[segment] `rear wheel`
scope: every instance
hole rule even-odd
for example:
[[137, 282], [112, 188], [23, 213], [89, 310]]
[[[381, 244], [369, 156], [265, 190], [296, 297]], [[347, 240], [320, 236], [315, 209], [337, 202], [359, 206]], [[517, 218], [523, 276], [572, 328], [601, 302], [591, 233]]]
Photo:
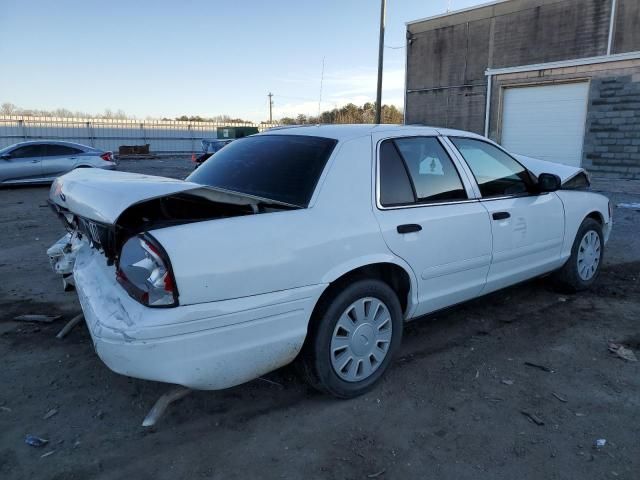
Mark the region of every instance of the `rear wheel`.
[[396, 294], [385, 282], [373, 279], [363, 279], [355, 282], [323, 301], [318, 307], [312, 320], [301, 360], [307, 379], [315, 388], [341, 398], [349, 398], [365, 393], [379, 380], [390, 363], [394, 354], [401, 342], [403, 322], [401, 307]]
[[602, 261], [604, 250], [604, 239], [600, 223], [591, 218], [586, 218], [582, 223], [578, 231], [572, 247], [571, 257], [561, 269], [555, 273], [554, 278], [560, 288], [573, 292], [583, 290], [590, 287], [597, 279]]

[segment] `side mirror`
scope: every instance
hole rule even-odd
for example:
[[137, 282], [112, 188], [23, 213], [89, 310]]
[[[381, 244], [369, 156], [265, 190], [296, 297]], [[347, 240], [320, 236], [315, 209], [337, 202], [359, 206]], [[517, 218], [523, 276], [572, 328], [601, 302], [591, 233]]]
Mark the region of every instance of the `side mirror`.
[[8, 154], [4, 154], [0, 155], [0, 159], [5, 160], [9, 160], [11, 157], [11, 155], [7, 153]]
[[540, 192], [552, 192], [561, 189], [561, 180], [559, 176], [554, 174], [546, 173], [541, 173], [538, 177], [538, 181], [537, 185]]

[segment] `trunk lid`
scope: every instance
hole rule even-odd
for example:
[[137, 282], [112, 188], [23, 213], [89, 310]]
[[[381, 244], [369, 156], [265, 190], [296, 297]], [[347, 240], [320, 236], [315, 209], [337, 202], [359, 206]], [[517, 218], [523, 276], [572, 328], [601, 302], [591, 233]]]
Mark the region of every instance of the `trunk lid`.
[[297, 207], [270, 200], [180, 180], [148, 175], [123, 172], [106, 171], [98, 169], [78, 169], [55, 179], [50, 191], [50, 204], [69, 230], [87, 238], [93, 246], [103, 251], [110, 262], [116, 258], [124, 241], [136, 234], [164, 227], [209, 220], [262, 213]]
[[50, 201], [60, 207], [84, 218], [105, 224], [115, 224], [122, 212], [132, 205], [142, 201], [168, 195], [200, 189], [200, 185], [179, 180], [148, 175], [92, 169], [77, 169], [56, 179], [53, 183], [50, 192]]

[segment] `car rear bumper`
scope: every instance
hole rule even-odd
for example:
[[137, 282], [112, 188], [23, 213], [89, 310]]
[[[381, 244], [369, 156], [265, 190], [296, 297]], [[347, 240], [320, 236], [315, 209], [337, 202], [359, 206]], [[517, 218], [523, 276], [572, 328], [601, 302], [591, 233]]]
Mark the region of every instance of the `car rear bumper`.
[[133, 300], [115, 280], [114, 267], [108, 267], [103, 256], [87, 246], [80, 251], [76, 259], [74, 275], [80, 301], [96, 352], [108, 367], [117, 373], [139, 378], [183, 385], [191, 388], [211, 390], [223, 389], [251, 380], [291, 362], [298, 354], [304, 341], [311, 312], [324, 287], [319, 285], [237, 299], [169, 308], [148, 308]]

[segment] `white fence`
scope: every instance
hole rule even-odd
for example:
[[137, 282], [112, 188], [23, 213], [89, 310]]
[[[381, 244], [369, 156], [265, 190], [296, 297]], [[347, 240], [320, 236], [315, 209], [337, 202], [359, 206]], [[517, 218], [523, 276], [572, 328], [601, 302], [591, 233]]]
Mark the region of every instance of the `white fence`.
[[147, 121], [112, 119], [95, 119], [13, 116], [0, 116], [0, 148], [23, 141], [32, 140], [58, 140], [74, 142], [116, 152], [121, 145], [141, 145], [150, 144], [150, 153], [189, 153], [201, 151], [201, 140], [207, 138], [217, 138], [217, 127], [230, 126], [254, 126], [262, 130], [277, 125], [244, 123], [228, 123], [173, 121]]

